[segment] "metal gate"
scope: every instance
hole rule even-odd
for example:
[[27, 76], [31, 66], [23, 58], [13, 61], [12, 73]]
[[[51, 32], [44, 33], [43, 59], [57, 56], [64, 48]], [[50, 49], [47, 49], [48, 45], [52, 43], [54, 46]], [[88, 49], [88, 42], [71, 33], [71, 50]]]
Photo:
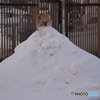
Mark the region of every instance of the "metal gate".
[[23, 41], [29, 37], [32, 32], [32, 9], [36, 7], [38, 6], [32, 3], [29, 4], [25, 3], [20, 3], [20, 1], [16, 1], [12, 0], [13, 1], [7, 0], [1, 0], [0, 7], [0, 59], [1, 61], [12, 54], [13, 53], [16, 46]]
[[62, 21], [61, 20], [61, 10], [58, 9], [61, 9], [61, 1], [57, 0], [1, 0], [0, 3], [0, 61], [1, 61], [7, 57], [14, 53], [14, 50], [17, 45], [27, 39], [36, 29], [35, 20], [36, 22], [36, 17], [38, 13], [42, 13], [45, 12], [50, 14], [52, 19], [52, 26], [57, 29], [57, 30], [61, 32], [62, 31], [61, 26]]
[[67, 25], [66, 30], [66, 34], [72, 42], [81, 48], [99, 57], [100, 57], [100, 0], [67, 0], [66, 3], [66, 27]]

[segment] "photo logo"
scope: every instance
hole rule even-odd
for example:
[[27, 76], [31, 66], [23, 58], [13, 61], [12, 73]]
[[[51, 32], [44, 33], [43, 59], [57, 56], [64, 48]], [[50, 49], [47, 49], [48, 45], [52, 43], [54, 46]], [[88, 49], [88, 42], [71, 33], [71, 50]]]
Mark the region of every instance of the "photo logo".
[[100, 95], [96, 92], [72, 92], [69, 94], [73, 97], [74, 96], [90, 96], [93, 97], [98, 96]]

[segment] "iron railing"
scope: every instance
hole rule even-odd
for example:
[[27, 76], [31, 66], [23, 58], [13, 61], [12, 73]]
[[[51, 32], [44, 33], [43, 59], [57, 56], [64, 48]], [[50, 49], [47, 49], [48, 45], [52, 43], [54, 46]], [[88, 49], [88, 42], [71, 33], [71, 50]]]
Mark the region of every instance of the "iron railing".
[[13, 53], [16, 46], [20, 43], [27, 39], [32, 33], [32, 12], [33, 8], [37, 7], [37, 5], [35, 4], [24, 4], [14, 3], [4, 2], [2, 3], [1, 1], [0, 6], [0, 60], [2, 60], [9, 56]]
[[82, 0], [72, 0], [72, 2], [69, 1], [71, 0], [67, 1], [66, 6], [66, 22], [67, 20], [66, 24], [67, 28], [66, 26], [66, 34], [71, 41], [79, 47], [99, 57], [100, 57], [100, 20], [99, 22], [100, 18], [100, 4], [99, 0], [85, 0], [87, 1], [83, 0], [86, 2], [82, 2]]

